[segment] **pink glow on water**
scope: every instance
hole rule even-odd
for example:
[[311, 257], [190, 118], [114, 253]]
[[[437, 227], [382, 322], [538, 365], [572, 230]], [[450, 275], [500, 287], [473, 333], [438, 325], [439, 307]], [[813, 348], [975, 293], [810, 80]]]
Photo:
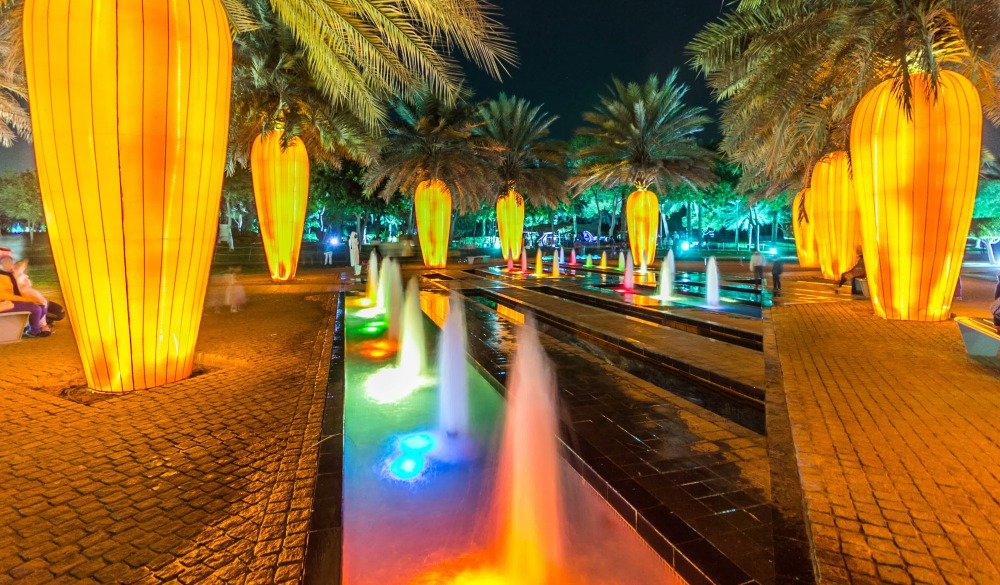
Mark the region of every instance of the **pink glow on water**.
[[507, 390], [508, 408], [501, 446], [497, 486], [497, 500], [503, 572], [510, 576], [517, 576], [523, 585], [543, 585], [555, 583], [563, 563], [563, 509], [560, 494], [559, 454], [554, 438], [557, 434], [557, 415], [555, 395], [555, 376], [542, 347], [532, 318], [519, 329], [517, 349], [512, 366]]
[[635, 293], [634, 278], [634, 265], [631, 253], [630, 251], [624, 263], [624, 273], [621, 286], [615, 289], [616, 292], [627, 294], [631, 294]]

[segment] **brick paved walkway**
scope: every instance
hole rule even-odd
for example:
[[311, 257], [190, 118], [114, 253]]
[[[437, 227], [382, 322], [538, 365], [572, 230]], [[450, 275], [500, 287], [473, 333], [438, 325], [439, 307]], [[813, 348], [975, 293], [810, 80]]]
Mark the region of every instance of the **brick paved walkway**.
[[995, 371], [967, 359], [955, 322], [933, 324], [885, 321], [874, 317], [867, 301], [775, 307], [772, 313], [791, 426], [817, 566], [822, 583], [1000, 583], [1000, 425], [1000, 379]]
[[333, 294], [308, 294], [332, 288], [328, 282], [267, 288], [248, 278], [250, 302], [243, 313], [205, 313], [198, 349], [201, 375], [171, 385], [83, 405], [59, 396], [58, 390], [84, 383], [67, 321], [60, 324], [54, 336], [3, 347], [4, 372], [0, 388], [0, 583], [149, 583], [176, 582], [277, 583], [300, 579], [316, 470], [316, 451], [329, 356]]

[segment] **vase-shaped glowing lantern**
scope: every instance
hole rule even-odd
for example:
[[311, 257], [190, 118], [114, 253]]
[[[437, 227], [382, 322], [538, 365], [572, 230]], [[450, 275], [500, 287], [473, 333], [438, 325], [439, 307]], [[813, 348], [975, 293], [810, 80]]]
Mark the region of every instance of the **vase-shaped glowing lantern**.
[[452, 200], [450, 192], [445, 183], [439, 180], [430, 180], [419, 183], [414, 198], [414, 210], [418, 232], [418, 237], [425, 266], [429, 268], [445, 268], [447, 261], [447, 252], [450, 232]]
[[931, 321], [947, 320], [960, 269], [973, 212], [980, 164], [983, 114], [977, 90], [966, 78], [949, 70], [939, 73], [937, 96], [932, 95], [927, 74], [913, 74], [912, 112], [909, 118], [892, 92], [892, 80], [885, 81], [866, 95], [856, 108], [851, 127], [852, 162], [861, 215], [864, 253], [871, 296], [876, 313], [886, 318]]
[[497, 222], [503, 257], [505, 259], [518, 257], [521, 253], [524, 218], [524, 201], [522, 196], [511, 189], [506, 195], [498, 199], [496, 209]]
[[278, 130], [259, 135], [254, 141], [251, 152], [251, 166], [255, 200], [263, 245], [271, 278], [275, 282], [284, 283], [294, 279], [301, 249], [308, 198], [310, 168], [307, 150], [302, 141], [296, 137], [288, 141], [287, 146], [282, 147], [283, 131]]
[[853, 189], [847, 153], [842, 150], [826, 156], [815, 165], [812, 175], [807, 209], [811, 220], [814, 224], [820, 267], [824, 277], [832, 280], [839, 279], [841, 274], [853, 268], [858, 258], [857, 250], [861, 240], [856, 196]]
[[627, 201], [626, 210], [627, 226], [629, 237], [630, 247], [634, 261], [647, 265], [655, 260], [656, 240], [659, 218], [658, 200], [654, 193], [645, 189], [640, 189], [631, 193]]
[[232, 41], [227, 16], [218, 0], [167, 0], [108, 3], [27, 0], [24, 5], [23, 38], [34, 144], [43, 204], [55, 264], [89, 387], [102, 392], [123, 392], [160, 385], [188, 377], [191, 371], [215, 240], [228, 131], [232, 62]]
[[815, 226], [807, 209], [806, 218], [801, 217], [804, 199], [808, 210], [809, 204], [809, 189], [807, 188], [799, 192], [794, 198], [792, 206], [792, 218], [793, 234], [795, 241], [799, 266], [805, 268], [818, 267], [819, 265]]

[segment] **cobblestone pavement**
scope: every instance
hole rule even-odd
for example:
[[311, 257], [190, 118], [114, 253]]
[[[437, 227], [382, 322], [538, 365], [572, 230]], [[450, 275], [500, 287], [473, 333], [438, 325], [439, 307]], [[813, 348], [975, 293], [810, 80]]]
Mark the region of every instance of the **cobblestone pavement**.
[[1000, 583], [1000, 426], [1000, 382], [995, 371], [966, 357], [955, 322], [923, 323], [885, 321], [874, 316], [867, 300], [850, 302], [793, 305], [773, 308], [772, 316], [816, 565], [822, 583]]
[[26, 340], [0, 349], [4, 367], [0, 391], [0, 583], [152, 583], [181, 582], [271, 583], [297, 581], [301, 574], [316, 471], [316, 454], [330, 348], [329, 327], [336, 295], [318, 293], [340, 284], [328, 276], [305, 278], [305, 285], [267, 286], [263, 279], [245, 278], [250, 300], [243, 312], [206, 312], [203, 321], [195, 377], [166, 386], [84, 404], [67, 399], [65, 389], [84, 384], [68, 322], [59, 323], [52, 338]]

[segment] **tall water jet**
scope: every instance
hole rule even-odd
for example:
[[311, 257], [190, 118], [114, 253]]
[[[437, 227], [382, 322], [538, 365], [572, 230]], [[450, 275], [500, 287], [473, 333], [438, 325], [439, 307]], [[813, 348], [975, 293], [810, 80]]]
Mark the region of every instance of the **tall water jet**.
[[541, 248], [539, 247], [536, 252], [535, 267], [535, 271], [534, 273], [536, 277], [542, 277], [544, 273], [542, 255]]
[[376, 296], [376, 302], [375, 307], [380, 312], [387, 312], [390, 294], [391, 284], [391, 268], [392, 260], [391, 258], [382, 263], [379, 273], [379, 279]]
[[507, 262], [507, 268], [506, 268], [508, 273], [513, 273], [514, 271], [513, 257], [509, 255]]
[[720, 279], [716, 257], [712, 256], [708, 260], [706, 271], [706, 304], [710, 307], [720, 307], [719, 279]]
[[605, 269], [607, 268], [607, 255], [606, 251], [602, 251], [600, 263], [600, 268]]
[[525, 249], [522, 249], [521, 260], [521, 273], [526, 274], [528, 273], [528, 267], [526, 251]]
[[674, 264], [673, 253], [671, 249], [668, 253], [661, 265], [660, 278], [659, 287], [657, 293], [661, 305], [667, 304], [672, 298], [674, 293]]
[[617, 268], [621, 271], [624, 270], [625, 266], [625, 257], [624, 252], [620, 252], [618, 258], [618, 264]]
[[630, 251], [625, 261], [624, 272], [621, 286], [615, 290], [622, 293], [630, 294], [635, 292], [634, 281], [634, 267], [632, 255]]
[[574, 266], [578, 265], [577, 264], [577, 259], [576, 255], [575, 248], [571, 249], [569, 265]]
[[468, 375], [466, 357], [466, 329], [464, 311], [464, 304], [459, 293], [453, 290], [449, 303], [448, 313], [439, 338], [438, 355], [439, 398], [438, 415], [439, 430], [446, 436], [452, 438], [469, 436], [469, 410]]
[[560, 260], [558, 255], [554, 254], [552, 262], [552, 277], [556, 277], [560, 276], [559, 261]]
[[399, 342], [401, 330], [403, 297], [403, 288], [401, 271], [399, 263], [393, 259], [388, 266], [389, 277], [388, 294], [388, 339]]
[[507, 397], [508, 403], [501, 446], [497, 482], [497, 501], [504, 576], [521, 585], [547, 585], [560, 582], [563, 565], [563, 513], [559, 469], [560, 461], [556, 438], [558, 430], [554, 373], [539, 339], [533, 317], [529, 315], [518, 333], [517, 348], [508, 379]]
[[560, 264], [564, 264], [565, 262], [564, 252], [564, 248], [560, 246], [558, 252], [558, 263]]
[[666, 261], [669, 266], [669, 270], [671, 274], [676, 275], [675, 257], [672, 249], [667, 252]]
[[369, 305], [377, 305], [378, 295], [379, 269], [377, 255], [373, 250], [370, 256], [369, 263], [368, 276], [366, 286], [366, 299]]
[[408, 284], [403, 308], [401, 337], [397, 368], [402, 376], [411, 377], [421, 376], [426, 371], [426, 347], [423, 314], [420, 305], [420, 292], [418, 278], [412, 277]]
[[647, 274], [648, 270], [646, 259], [644, 254], [643, 254], [641, 259], [641, 263], [639, 271], [639, 273], [643, 275]]
[[586, 250], [584, 250], [585, 263], [585, 267], [590, 268], [594, 267], [593, 266], [593, 260], [591, 255], [587, 253], [586, 254]]

